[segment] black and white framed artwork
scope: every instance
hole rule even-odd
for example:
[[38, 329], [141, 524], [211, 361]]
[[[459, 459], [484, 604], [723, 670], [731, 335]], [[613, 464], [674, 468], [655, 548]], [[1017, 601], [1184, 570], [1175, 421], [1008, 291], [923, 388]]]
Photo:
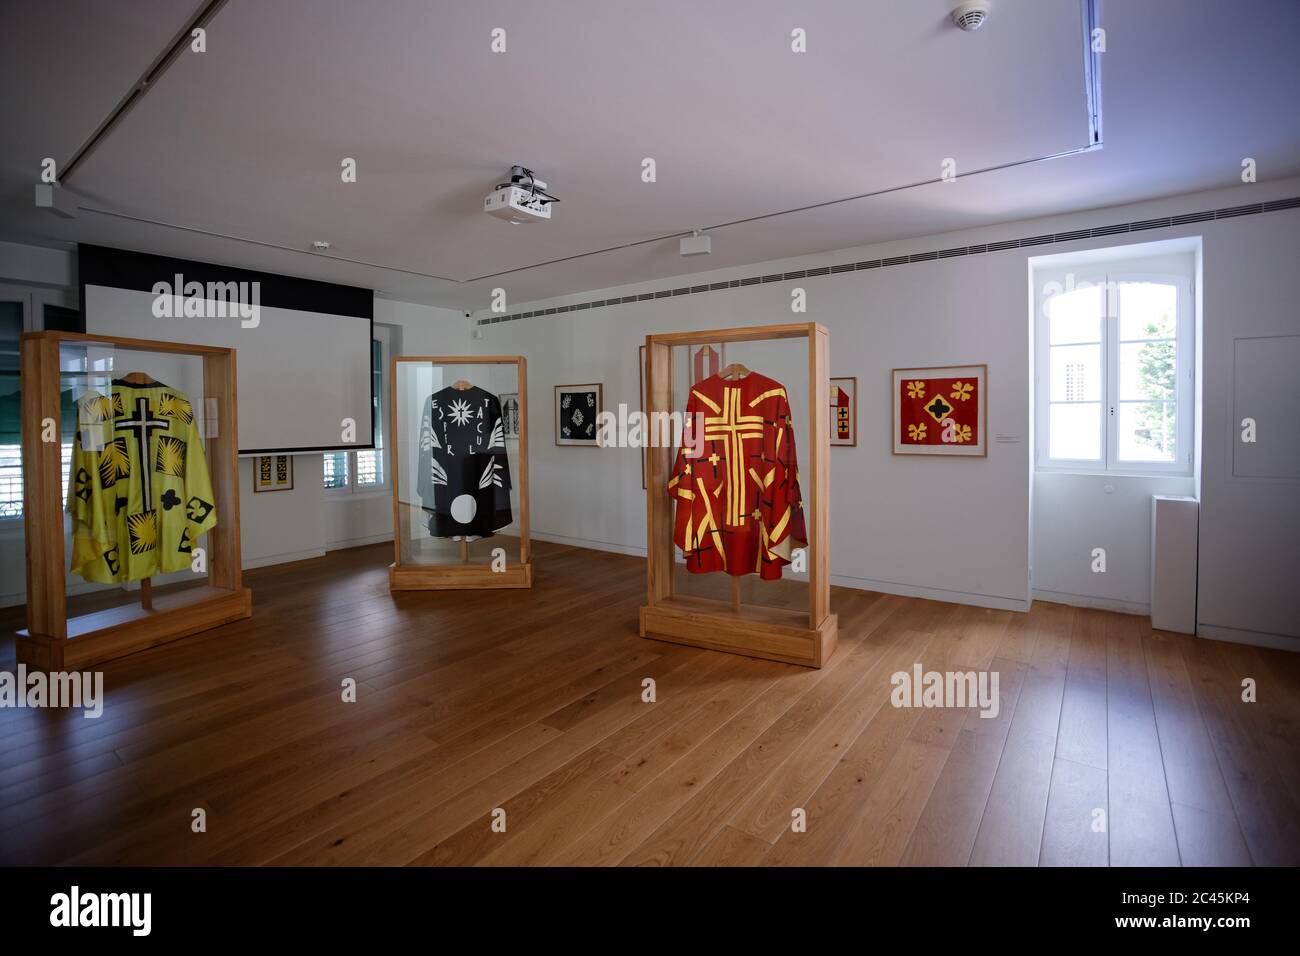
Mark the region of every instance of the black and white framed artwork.
[[603, 406], [602, 383], [555, 386], [555, 401], [556, 445], [597, 447], [597, 418]]

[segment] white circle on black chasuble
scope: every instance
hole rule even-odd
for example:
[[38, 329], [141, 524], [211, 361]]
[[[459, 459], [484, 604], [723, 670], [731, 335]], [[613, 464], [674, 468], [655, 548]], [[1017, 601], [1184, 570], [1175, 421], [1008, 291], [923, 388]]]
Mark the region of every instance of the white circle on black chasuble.
[[461, 494], [452, 501], [450, 507], [451, 516], [459, 523], [464, 524], [470, 523], [476, 514], [477, 504], [473, 496], [466, 494]]

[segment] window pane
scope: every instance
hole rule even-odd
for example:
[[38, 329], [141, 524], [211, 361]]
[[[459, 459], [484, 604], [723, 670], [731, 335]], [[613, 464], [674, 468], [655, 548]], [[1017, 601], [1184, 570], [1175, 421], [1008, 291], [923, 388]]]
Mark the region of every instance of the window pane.
[[348, 487], [348, 454], [344, 452], [325, 453], [323, 457], [324, 465], [324, 488], [329, 489], [344, 488]]
[[1044, 306], [1049, 322], [1049, 344], [1054, 345], [1085, 342], [1099, 342], [1101, 338], [1102, 290], [1100, 286], [1090, 286], [1071, 290], [1049, 297]]
[[14, 518], [21, 517], [23, 513], [22, 487], [21, 450], [20, 444], [0, 444], [0, 518]]
[[1052, 459], [1100, 461], [1101, 457], [1101, 403], [1083, 403], [1079, 404], [1053, 404], [1049, 406], [1049, 455]]
[[70, 480], [73, 445], [71, 439], [62, 442], [61, 448], [62, 499], [64, 510], [66, 510]]
[[19, 339], [23, 330], [23, 305], [16, 301], [2, 301], [0, 305], [0, 517], [21, 517], [23, 512], [22, 495], [20, 386], [19, 369]]
[[376, 339], [372, 343], [372, 376], [373, 412], [372, 416], [375, 451], [358, 451], [356, 455], [356, 486], [375, 486], [382, 485], [384, 481], [384, 457], [382, 453], [384, 446], [383, 421], [383, 376], [384, 368], [382, 343]]
[[1176, 436], [1175, 407], [1174, 402], [1123, 402], [1119, 409], [1118, 458], [1122, 461], [1145, 462], [1174, 462], [1176, 456], [1175, 441]]
[[1176, 375], [1176, 346], [1173, 340], [1127, 343], [1119, 345], [1119, 397], [1122, 401], [1146, 399], [1171, 400], [1175, 399]]
[[376, 448], [382, 448], [382, 427], [383, 423], [382, 406], [382, 397], [383, 393], [382, 382], [383, 371], [382, 350], [382, 343], [375, 339], [372, 343], [372, 394], [373, 400], [372, 415], [374, 439]]
[[356, 465], [357, 469], [356, 482], [357, 486], [373, 486], [381, 483], [378, 452], [373, 450], [361, 450], [356, 453]]
[[1054, 402], [1067, 401], [1100, 401], [1102, 397], [1102, 353], [1100, 345], [1076, 345], [1072, 346], [1055, 346], [1050, 348], [1050, 400]]
[[1161, 283], [1121, 282], [1119, 286], [1119, 328], [1121, 341], [1152, 338], [1172, 338], [1176, 336], [1177, 289], [1174, 285]]

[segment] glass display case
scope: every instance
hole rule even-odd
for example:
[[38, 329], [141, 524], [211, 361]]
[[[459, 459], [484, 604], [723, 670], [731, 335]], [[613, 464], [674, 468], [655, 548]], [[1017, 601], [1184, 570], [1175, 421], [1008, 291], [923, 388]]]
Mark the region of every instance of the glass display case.
[[815, 323], [652, 335], [646, 340], [647, 408], [653, 433], [664, 434], [663, 420], [677, 440], [648, 449], [648, 601], [641, 611], [642, 635], [818, 667], [831, 655], [837, 636], [837, 620], [829, 609], [828, 526], [828, 474], [831, 419], [826, 330]]
[[234, 353], [230, 349], [61, 332], [24, 334], [20, 348], [24, 526], [26, 535], [28, 628], [18, 633], [18, 660], [35, 667], [60, 670], [81, 668], [251, 615], [251, 596], [241, 581]]
[[391, 589], [515, 588], [532, 586], [532, 567], [528, 534], [527, 391], [525, 358], [519, 356], [403, 357], [392, 360], [390, 468], [394, 479], [394, 562], [390, 567]]

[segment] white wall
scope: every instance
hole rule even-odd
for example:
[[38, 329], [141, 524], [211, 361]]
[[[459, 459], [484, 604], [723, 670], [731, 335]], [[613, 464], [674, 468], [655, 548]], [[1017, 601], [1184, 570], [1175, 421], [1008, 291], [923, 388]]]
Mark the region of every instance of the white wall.
[[[1233, 336], [1300, 332], [1291, 278], [1300, 255], [1300, 211], [1291, 210], [1087, 240], [746, 287], [481, 326], [476, 352], [525, 354], [530, 372], [532, 519], [536, 537], [644, 554], [645, 520], [637, 451], [560, 448], [553, 444], [552, 386], [587, 381], [604, 382], [606, 408], [638, 404], [637, 348], [645, 334], [814, 319], [830, 329], [832, 376], [858, 376], [860, 445], [831, 450], [832, 575], [836, 583], [1001, 607], [1024, 608], [1030, 598], [1030, 553], [1035, 588], [1051, 598], [1142, 611], [1149, 605], [1149, 495], [1195, 493], [1196, 480], [1055, 475], [1032, 482], [1037, 494], [1031, 543], [1031, 413], [1027, 260], [1033, 255], [1181, 237], [1203, 236], [1204, 374], [1205, 425], [1199, 622], [1224, 637], [1224, 627], [1261, 635], [1300, 635], [1300, 591], [1285, 580], [1300, 534], [1299, 482], [1232, 479], [1230, 414]], [[1240, 187], [767, 263], [529, 303], [511, 302], [511, 312], [727, 279], [1145, 219], [1295, 196], [1300, 180]], [[988, 459], [912, 459], [890, 455], [890, 368], [978, 362], [989, 364], [989, 435]], [[1100, 534], [1109, 542], [1107, 575], [1079, 575], [1077, 551]], [[790, 290], [799, 285], [808, 291], [808, 313], [790, 313]]]
[[[1151, 498], [1152, 494], [1195, 496], [1195, 479], [1190, 477], [1143, 477], [1038, 472], [1034, 475], [1033, 596], [1053, 602], [1105, 608], [1146, 615], [1150, 614]], [[1093, 548], [1104, 548], [1106, 556], [1106, 573], [1093, 573]]]
[[[645, 512], [637, 450], [558, 447], [554, 445], [553, 385], [602, 381], [606, 409], [639, 405], [638, 347], [650, 333], [812, 320], [828, 326], [831, 345], [831, 375], [859, 377], [859, 445], [831, 448], [832, 575], [835, 583], [1020, 610], [1028, 606], [1028, 353], [1024, 257], [987, 255], [652, 301], [485, 326], [476, 352], [525, 355], [529, 363], [531, 517], [535, 536], [644, 554]], [[989, 457], [936, 460], [891, 455], [890, 370], [895, 367], [988, 363], [990, 390], [988, 433], [1015, 437], [1015, 443], [989, 443]], [[701, 276], [697, 282], [801, 267], [800, 259]], [[792, 315], [789, 290], [796, 285], [808, 289], [808, 313]], [[795, 420], [803, 460], [808, 460], [805, 417]], [[836, 253], [814, 261], [850, 261], [859, 256]], [[806, 381], [785, 381], [792, 390], [806, 390]]]
[[[1203, 257], [1204, 337], [1203, 383], [1205, 422], [1199, 539], [1198, 631], [1206, 636], [1297, 648], [1300, 636], [1300, 592], [1295, 570], [1300, 553], [1300, 479], [1245, 478], [1233, 476], [1233, 445], [1240, 440], [1240, 423], [1233, 414], [1234, 339], [1262, 336], [1300, 335], [1300, 309], [1296, 289], [1297, 269], [1300, 264], [1300, 209], [1219, 222], [1205, 232]], [[1259, 442], [1278, 441], [1300, 444], [1297, 411], [1288, 412], [1290, 433], [1259, 435]], [[1293, 367], [1289, 394], [1300, 375]]]

